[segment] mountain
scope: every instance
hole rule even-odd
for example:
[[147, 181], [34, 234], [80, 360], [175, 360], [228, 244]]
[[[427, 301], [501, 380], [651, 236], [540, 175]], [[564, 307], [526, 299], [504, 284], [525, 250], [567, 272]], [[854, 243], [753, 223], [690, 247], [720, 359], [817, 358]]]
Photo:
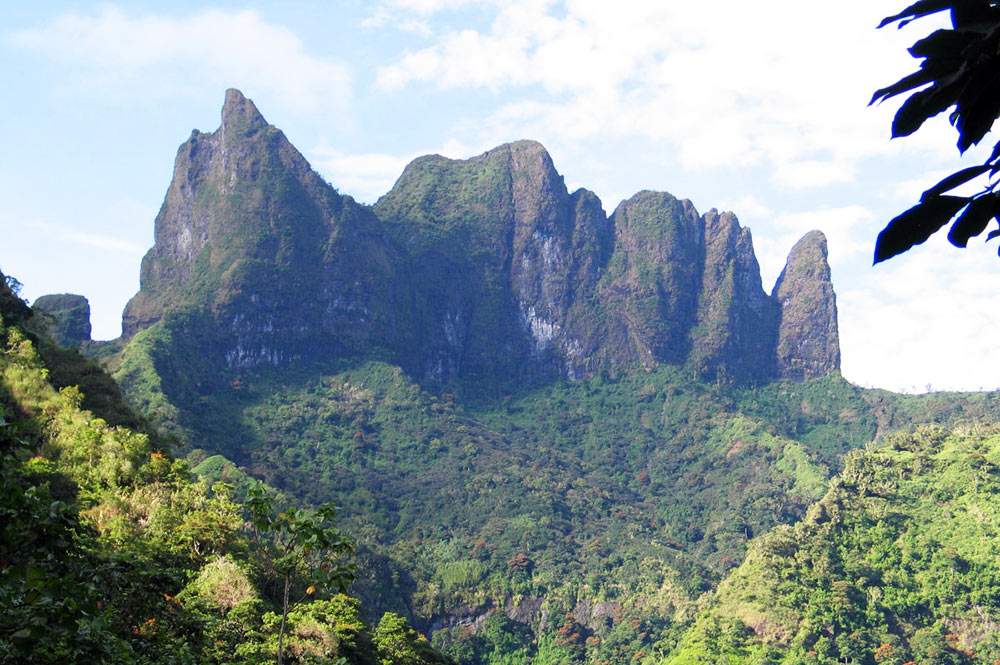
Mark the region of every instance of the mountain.
[[542, 145], [527, 140], [504, 145], [468, 160], [419, 157], [374, 206], [362, 206], [327, 184], [241, 93], [229, 90], [217, 132], [195, 133], [179, 149], [173, 179], [156, 222], [155, 243], [142, 262], [141, 289], [124, 310], [122, 340], [80, 348], [103, 358], [133, 405], [170, 436], [205, 482], [261, 480], [303, 502], [340, 504], [342, 526], [359, 544], [359, 578], [353, 589], [369, 612], [405, 615], [444, 651], [469, 664], [657, 661], [691, 639], [713, 595], [772, 530], [808, 520], [807, 510], [831, 488], [849, 452], [915, 423], [997, 420], [991, 395], [902, 396], [855, 387], [841, 377], [836, 305], [823, 234], [812, 231], [796, 244], [771, 295], [764, 291], [750, 233], [730, 212], [699, 213], [691, 203], [662, 192], [641, 191], [607, 214], [597, 196], [585, 189], [569, 192]]
[[[586, 189], [569, 193], [543, 146], [528, 140], [505, 145], [466, 161], [427, 156], [411, 162], [390, 192], [371, 209], [335, 192], [240, 92], [229, 90], [218, 130], [211, 134], [194, 133], [178, 152], [173, 178], [155, 225], [155, 244], [143, 261], [140, 289], [123, 314], [124, 338], [131, 338], [175, 311], [191, 312], [212, 333], [192, 340], [197, 352], [229, 368], [355, 357], [380, 349], [422, 383], [449, 385], [456, 381], [507, 386], [556, 378], [581, 379], [602, 372], [667, 364], [694, 366], [705, 376], [749, 384], [779, 377], [814, 378], [839, 371], [836, 313], [825, 252], [806, 248], [826, 242], [815, 231], [790, 258], [788, 277], [771, 297], [764, 293], [750, 235], [730, 212], [700, 215], [691, 204], [664, 193], [640, 192], [606, 216], [598, 198]], [[819, 293], [827, 306], [805, 307]]]
[[394, 336], [393, 267], [398, 260], [380, 222], [369, 209], [341, 196], [317, 174], [278, 129], [268, 125], [252, 103], [235, 90], [229, 90], [223, 110], [221, 127], [210, 135], [195, 131], [178, 151], [173, 179], [155, 224], [155, 244], [143, 259], [140, 291], [125, 307], [122, 333], [127, 339], [157, 323], [172, 310], [186, 309], [211, 322], [212, 338], [201, 340], [199, 351], [216, 356], [228, 367], [278, 364], [358, 352], [370, 344], [390, 344]]
[[78, 346], [83, 343], [91, 341], [90, 305], [87, 299], [83, 296], [72, 294], [53, 294], [39, 297], [32, 306], [35, 310], [51, 317], [50, 334], [54, 341], [65, 347]]

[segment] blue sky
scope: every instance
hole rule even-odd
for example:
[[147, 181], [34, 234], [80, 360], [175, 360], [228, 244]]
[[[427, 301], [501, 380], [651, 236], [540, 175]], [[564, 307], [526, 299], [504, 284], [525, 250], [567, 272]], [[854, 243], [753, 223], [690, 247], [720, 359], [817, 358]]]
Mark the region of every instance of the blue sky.
[[585, 187], [598, 193], [607, 212], [640, 189], [664, 190], [693, 202], [699, 210], [730, 209], [751, 229], [768, 292], [795, 240], [814, 227], [827, 233], [839, 310], [844, 376], [858, 384], [901, 390], [998, 388], [1000, 378], [1000, 264], [995, 245], [973, 240], [968, 250], [952, 249], [943, 237], [881, 266], [871, 267], [872, 240], [888, 219], [914, 203], [922, 190], [961, 164], [951, 130], [940, 117], [909, 139], [888, 141], [894, 104], [868, 108], [872, 92], [910, 72], [915, 65], [904, 49], [934, 24], [874, 30], [880, 20], [908, 3], [877, 0], [844, 0], [832, 14], [800, 0], [715, 2], [392, 0], [343, 2], [37, 2], [7, 6], [0, 34], [0, 80], [3, 84], [0, 174], [0, 269], [24, 282], [24, 297], [60, 292], [82, 293], [90, 299], [96, 338], [117, 337], [122, 307], [138, 288], [139, 262], [153, 239], [153, 222], [169, 183], [176, 149], [194, 130], [215, 131], [226, 87], [239, 87], [339, 191], [371, 203], [388, 190], [409, 159], [432, 152], [465, 159], [505, 142], [531, 137], [545, 144], [570, 188]]

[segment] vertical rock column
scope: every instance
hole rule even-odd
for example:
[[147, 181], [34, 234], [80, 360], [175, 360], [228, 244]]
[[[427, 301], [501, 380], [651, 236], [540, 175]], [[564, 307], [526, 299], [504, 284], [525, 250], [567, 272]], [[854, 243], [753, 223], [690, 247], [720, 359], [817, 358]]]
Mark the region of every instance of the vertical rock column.
[[827, 375], [840, 370], [840, 354], [836, 302], [831, 280], [826, 238], [821, 231], [810, 231], [791, 250], [784, 269], [778, 279], [772, 295], [780, 309], [776, 357], [778, 377], [800, 381]]

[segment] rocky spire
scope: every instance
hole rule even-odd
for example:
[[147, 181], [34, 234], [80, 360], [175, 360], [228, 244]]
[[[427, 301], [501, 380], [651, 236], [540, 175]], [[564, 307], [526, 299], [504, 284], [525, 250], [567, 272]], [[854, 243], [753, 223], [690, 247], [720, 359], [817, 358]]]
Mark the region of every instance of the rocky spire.
[[268, 126], [267, 122], [258, 110], [252, 101], [247, 98], [237, 89], [230, 89], [226, 91], [224, 106], [221, 113], [222, 120], [221, 129], [223, 135], [249, 136]]
[[128, 338], [181, 308], [211, 314], [217, 338], [205, 342], [232, 367], [286, 362], [300, 358], [337, 355], [345, 348], [361, 348], [389, 325], [382, 313], [393, 309], [389, 276], [395, 263], [386, 257], [391, 251], [372, 212], [335, 192], [275, 126], [269, 125], [251, 101], [232, 88], [226, 94], [219, 130], [209, 134], [195, 131], [177, 152], [173, 179], [155, 223], [155, 244], [143, 260], [139, 293], [129, 302], [123, 315], [123, 335]]
[[785, 267], [775, 285], [773, 296], [780, 308], [777, 350], [777, 376], [799, 381], [827, 375], [840, 370], [840, 354], [836, 302], [831, 280], [826, 238], [822, 232], [814, 230], [805, 235], [791, 250]]

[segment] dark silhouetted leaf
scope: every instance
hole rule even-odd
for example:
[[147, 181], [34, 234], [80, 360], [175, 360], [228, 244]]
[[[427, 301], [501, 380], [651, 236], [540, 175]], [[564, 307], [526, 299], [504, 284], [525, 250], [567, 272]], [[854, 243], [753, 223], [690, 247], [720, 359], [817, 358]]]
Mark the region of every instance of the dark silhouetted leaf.
[[996, 18], [995, 10], [992, 8], [989, 0], [964, 0], [961, 2], [954, 2], [951, 12], [952, 22], [954, 27], [958, 28], [991, 22], [995, 22]]
[[926, 120], [940, 113], [955, 103], [961, 88], [956, 74], [928, 89], [919, 91], [910, 96], [900, 107], [894, 117], [892, 125], [892, 137], [896, 138], [909, 135], [916, 131]]
[[869, 104], [870, 105], [884, 100], [907, 91], [921, 86], [931, 82], [937, 78], [933, 71], [922, 69], [910, 75], [909, 75], [892, 85], [875, 92]]
[[948, 236], [949, 242], [958, 247], [966, 247], [969, 239], [983, 232], [994, 214], [998, 198], [993, 194], [986, 194], [973, 200], [958, 218], [950, 229]]
[[991, 164], [985, 164], [963, 169], [943, 179], [937, 184], [923, 193], [920, 201], [925, 201], [929, 199], [940, 195], [984, 173], [991, 168]]
[[941, 29], [932, 33], [928, 36], [916, 42], [909, 50], [910, 54], [918, 58], [931, 58], [938, 59], [958, 57], [969, 44], [970, 36], [964, 31]]
[[987, 236], [986, 241], [989, 241], [995, 238], [1000, 235], [1000, 229], [998, 229], [990, 232]]
[[915, 245], [922, 243], [943, 226], [963, 207], [971, 201], [968, 197], [938, 196], [922, 202], [902, 213], [891, 221], [879, 235], [876, 243], [874, 263], [878, 263], [906, 251]]
[[902, 27], [911, 20], [942, 11], [947, 9], [951, 9], [952, 0], [921, 0], [908, 7], [898, 14], [884, 19], [878, 26], [879, 29], [893, 22], [903, 19], [907, 19], [898, 27]]
[[954, 124], [960, 135], [958, 143], [959, 150], [963, 152], [980, 141], [991, 128], [994, 122], [1000, 113], [1000, 78], [997, 74], [997, 65], [996, 58], [992, 58], [989, 75], [969, 81], [969, 88], [978, 92], [973, 100], [968, 103], [960, 103], [958, 122]]

